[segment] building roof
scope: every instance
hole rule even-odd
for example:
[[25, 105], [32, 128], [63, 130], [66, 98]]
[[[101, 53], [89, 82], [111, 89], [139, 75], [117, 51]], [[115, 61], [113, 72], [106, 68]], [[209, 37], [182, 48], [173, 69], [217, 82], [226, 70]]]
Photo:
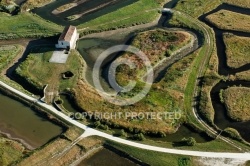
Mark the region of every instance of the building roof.
[[76, 27], [74, 26], [70, 26], [72, 25], [65, 27], [65, 30], [64, 28], [63, 32], [59, 38], [59, 41], [66, 41], [70, 42], [73, 34], [76, 29]]

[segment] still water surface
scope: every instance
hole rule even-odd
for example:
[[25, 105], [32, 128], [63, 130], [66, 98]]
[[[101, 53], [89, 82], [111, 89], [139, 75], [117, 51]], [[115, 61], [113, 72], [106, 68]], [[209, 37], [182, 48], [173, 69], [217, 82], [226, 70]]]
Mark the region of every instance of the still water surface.
[[0, 131], [9, 134], [12, 138], [16, 138], [24, 140], [27, 143], [33, 147], [36, 148], [46, 143], [51, 139], [57, 136], [61, 133], [63, 132], [63, 128], [49, 121], [34, 111], [29, 107], [11, 98], [4, 95], [0, 93]]

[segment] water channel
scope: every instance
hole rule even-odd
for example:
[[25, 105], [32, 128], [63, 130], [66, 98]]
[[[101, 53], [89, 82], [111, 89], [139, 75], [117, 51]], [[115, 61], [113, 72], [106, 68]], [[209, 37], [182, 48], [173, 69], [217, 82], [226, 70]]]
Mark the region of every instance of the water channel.
[[[106, 14], [114, 11], [120, 8], [124, 7], [133, 3], [137, 1], [138, 0], [118, 0], [114, 1], [110, 0], [86, 0], [82, 3], [68, 10], [58, 14], [53, 14], [52, 12], [59, 7], [69, 3], [69, 0], [58, 0], [46, 5], [42, 7], [33, 9], [32, 11], [40, 16], [45, 19], [61, 25], [70, 25], [68, 24], [74, 25], [78, 25], [83, 23], [89, 21]], [[82, 14], [84, 15], [75, 20], [67, 20], [66, 18], [73, 15], [80, 15]], [[70, 1], [73, 2], [73, 0]], [[109, 5], [104, 5], [107, 4]]]
[[[55, 137], [63, 131], [61, 127], [47, 120], [28, 107], [0, 93], [0, 102], [1, 106], [0, 113], [0, 130], [3, 132], [9, 133], [11, 137], [19, 138], [23, 140], [34, 147], [38, 147], [44, 144], [51, 139]], [[215, 124], [219, 127], [223, 129], [227, 127], [232, 127], [238, 130], [244, 139], [250, 142], [250, 122], [234, 122], [227, 116], [225, 107], [218, 98], [220, 89], [226, 89], [228, 86], [239, 85], [250, 87], [249, 82], [236, 81], [234, 82], [221, 82], [214, 87], [211, 93], [213, 104], [215, 111]], [[123, 32], [108, 38], [89, 38], [83, 39], [78, 42], [78, 50], [83, 56], [87, 64], [93, 64], [97, 56], [101, 52], [110, 46], [125, 42], [131, 34], [131, 32]], [[216, 34], [216, 42], [218, 50], [219, 66], [219, 73], [223, 75], [233, 74], [240, 71], [250, 70], [249, 64], [239, 69], [229, 69], [226, 64], [225, 51], [225, 46], [222, 39], [222, 33], [227, 32], [242, 36], [250, 37], [249, 33], [226, 31], [218, 30], [217, 28], [213, 27]], [[51, 11], [67, 2], [66, 0], [56, 1], [41, 8], [36, 9], [33, 11], [42, 17], [50, 20], [56, 23], [64, 25], [69, 23], [63, 18], [70, 13], [65, 12], [57, 16], [51, 16]], [[184, 137], [194, 137], [199, 142], [206, 142], [210, 140], [205, 136], [194, 132], [193, 130], [186, 126], [181, 126], [175, 134], [167, 135], [166, 138], [150, 138], [148, 139], [171, 142], [182, 139]], [[250, 14], [250, 10], [223, 4], [216, 9], [198, 18], [205, 23], [204, 19], [206, 15], [213, 13], [221, 9], [225, 9], [238, 12], [244, 14]], [[67, 97], [64, 97], [64, 106], [70, 111], [77, 111], [73, 105], [71, 99]], [[94, 16], [77, 20], [71, 23], [75, 25], [97, 17], [99, 15], [92, 15]], [[122, 6], [114, 5], [97, 14], [104, 14], [101, 12], [106, 12], [108, 13]], [[91, 68], [88, 68], [86, 74], [86, 78], [90, 83], [92, 79]], [[106, 154], [112, 153], [105, 149], [100, 152], [101, 155], [97, 154], [97, 158], [100, 158], [100, 156], [106, 156]], [[173, 7], [178, 0], [175, 0], [170, 3], [165, 5], [165, 7]], [[92, 165], [96, 156], [90, 161], [84, 161], [83, 164], [88, 163]], [[103, 79], [103, 85], [108, 87]], [[128, 4], [133, 2], [131, 1], [126, 1]], [[210, 26], [210, 23], [205, 22]]]
[[[214, 122], [219, 128], [224, 129], [228, 127], [231, 127], [237, 129], [240, 134], [246, 141], [250, 142], [250, 121], [244, 122], [236, 122], [230, 119], [227, 115], [227, 110], [224, 104], [221, 103], [220, 100], [219, 94], [221, 89], [227, 89], [228, 87], [237, 86], [250, 87], [250, 82], [237, 80], [239, 81], [234, 81], [232, 82], [228, 81], [226, 82], [222, 81], [220, 82], [212, 89], [211, 94], [212, 102], [215, 112], [215, 117]], [[227, 65], [226, 56], [225, 49], [226, 51], [225, 45], [223, 39], [223, 33], [231, 33], [238, 36], [249, 37], [250, 37], [250, 33], [235, 31], [221, 30], [212, 25], [205, 20], [205, 17], [222, 9], [231, 11], [243, 14], [250, 15], [250, 9], [246, 9], [229, 5], [225, 4], [222, 4], [215, 9], [210, 12], [206, 14], [201, 16], [199, 19], [204, 22], [208, 25], [213, 28], [214, 32], [215, 32], [216, 38], [217, 53], [219, 61], [219, 74], [222, 75], [226, 76], [240, 72], [250, 70], [250, 64], [248, 64], [236, 69], [229, 68]]]

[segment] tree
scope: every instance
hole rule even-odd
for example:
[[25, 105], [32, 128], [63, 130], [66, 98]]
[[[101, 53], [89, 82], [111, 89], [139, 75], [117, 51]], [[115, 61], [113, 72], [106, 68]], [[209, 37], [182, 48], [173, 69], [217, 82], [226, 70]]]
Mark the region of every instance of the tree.
[[100, 121], [96, 121], [94, 124], [94, 125], [97, 129], [101, 124]]
[[142, 133], [138, 133], [140, 134], [135, 134], [133, 137], [133, 139], [140, 141], [142, 141], [146, 139]]
[[127, 133], [122, 129], [120, 130], [115, 133], [115, 136], [121, 137], [119, 136], [127, 137]]
[[193, 146], [197, 143], [196, 142], [195, 138], [191, 137], [190, 136], [187, 140], [187, 145], [189, 146]]

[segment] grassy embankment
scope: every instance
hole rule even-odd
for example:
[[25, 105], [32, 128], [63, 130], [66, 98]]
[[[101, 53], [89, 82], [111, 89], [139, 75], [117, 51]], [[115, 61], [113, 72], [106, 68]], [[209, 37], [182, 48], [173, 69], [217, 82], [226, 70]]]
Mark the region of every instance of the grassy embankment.
[[[204, 75], [208, 67], [212, 68], [216, 68], [217, 66], [217, 61], [212, 62], [211, 61], [209, 65], [208, 62], [212, 55], [215, 54], [215, 47], [213, 43], [215, 43], [215, 39], [213, 31], [208, 27], [204, 24], [198, 21], [196, 21], [186, 16], [178, 14], [175, 13], [170, 21], [170, 24], [174, 26], [180, 27], [184, 27], [192, 29], [200, 33], [203, 38], [203, 45], [200, 49], [196, 51], [197, 57], [191, 69], [191, 71], [188, 79], [188, 83], [185, 89], [185, 111], [189, 116], [188, 120], [190, 123], [194, 123], [198, 126], [202, 128], [203, 128], [197, 121], [197, 120], [193, 114], [192, 110], [194, 89], [196, 88], [196, 81], [197, 77], [199, 74]], [[214, 114], [214, 111], [211, 106], [211, 99], [208, 90], [211, 88], [207, 88], [202, 94], [206, 96], [202, 99], [204, 99], [201, 104], [205, 105], [203, 109], [199, 110], [203, 115], [209, 123], [211, 122]], [[204, 40], [204, 36], [207, 30], [211, 47], [209, 47], [208, 40]], [[206, 59], [205, 65], [203, 71], [200, 71], [200, 66], [204, 63], [204, 59]], [[214, 57], [213, 55], [213, 59], [217, 59]], [[209, 74], [208, 77], [210, 77]], [[214, 75], [213, 73], [212, 76]]]
[[[104, 101], [97, 93], [97, 92], [83, 81], [79, 83], [79, 88], [76, 88], [77, 91], [75, 92], [76, 100], [80, 107], [85, 110], [92, 112], [97, 110], [99, 111], [112, 112], [116, 111], [117, 112], [170, 112], [177, 110], [183, 110], [183, 104], [184, 92], [189, 72], [194, 59], [198, 54], [193, 54], [189, 56], [184, 58], [178, 62], [172, 65], [167, 72], [160, 82], [153, 84], [152, 88], [148, 95], [144, 99], [137, 103], [131, 106], [127, 106], [119, 107]], [[131, 119], [131, 120], [123, 118], [121, 119], [113, 119], [106, 123], [119, 127], [119, 126], [133, 133], [141, 132], [145, 134], [164, 135], [168, 133], [173, 133], [181, 122], [185, 121], [185, 115], [184, 113], [182, 119], [178, 120], [162, 119], [163, 120], [151, 119]], [[156, 41], [152, 43], [147, 45], [148, 47], [157, 46], [164, 42]], [[156, 55], [161, 54], [166, 52], [157, 48], [152, 50], [149, 52], [159, 51]], [[147, 38], [145, 38], [141, 41], [138, 41], [139, 43], [143, 41], [151, 41]], [[140, 89], [139, 88], [132, 91], [137, 94]], [[137, 85], [144, 85], [144, 82], [137, 82]], [[175, 46], [176, 48], [179, 46]], [[99, 103], [98, 105], [95, 103]], [[143, 36], [148, 37], [150, 36]]]
[[250, 16], [234, 12], [226, 10], [221, 10], [217, 12], [210, 15], [206, 17], [206, 20], [215, 26], [220, 29], [227, 30], [239, 31], [246, 32], [250, 32], [250, 24], [248, 24], [250, 21]]
[[196, 18], [202, 15], [203, 14], [208, 12], [214, 9], [221, 4], [221, 1], [219, 0], [208, 1], [206, 0], [179, 0], [177, 4], [175, 8], [175, 9], [183, 12], [188, 14], [193, 17]]
[[162, 3], [166, 1], [167, 0], [141, 0], [134, 2], [134, 3], [120, 9], [97, 18], [88, 22], [78, 25], [78, 29], [79, 28], [81, 33], [84, 34], [92, 33], [97, 32], [108, 30], [113, 30], [119, 28], [124, 28], [136, 25], [142, 24], [149, 23], [153, 21], [158, 17], [161, 15], [158, 13], [158, 9], [162, 7]]
[[34, 14], [33, 14], [26, 12], [18, 15], [12, 16], [8, 14], [4, 13], [0, 13], [0, 28], [1, 30], [0, 35], [0, 39], [6, 39], [25, 38], [36, 38], [41, 37], [52, 36], [57, 34], [61, 32], [62, 28], [62, 27], [47, 21]]
[[[44, 48], [36, 48], [32, 49], [26, 60], [20, 64], [16, 71], [17, 74], [26, 80], [32, 85], [36, 87], [37, 89], [42, 90], [44, 85], [49, 84], [49, 85], [53, 85], [54, 89], [59, 87], [58, 91], [62, 91], [68, 88], [73, 88], [76, 84], [76, 83], [81, 76], [82, 71], [81, 71], [83, 63], [82, 62], [81, 56], [76, 51], [72, 50], [69, 56], [66, 64], [60, 64], [50, 63], [49, 60], [51, 57], [54, 50], [54, 47], [48, 48], [50, 47]], [[63, 79], [61, 74], [68, 71], [70, 71], [74, 74], [73, 78], [67, 79]]]
[[223, 100], [226, 106], [228, 115], [231, 119], [238, 121], [246, 121], [250, 120], [250, 108], [249, 104], [250, 98], [250, 88], [240, 87], [230, 87], [223, 92]]
[[250, 38], [246, 37], [242, 37], [231, 34], [224, 34], [223, 37], [224, 42], [226, 46], [226, 51], [227, 65], [232, 68], [238, 68], [249, 63], [250, 63]]
[[22, 46], [18, 45], [6, 45], [4, 46], [0, 46], [0, 71], [8, 66], [8, 65], [17, 55], [21, 53], [22, 49], [23, 49]]
[[203, 78], [201, 78], [202, 84], [202, 86], [200, 96], [199, 109], [200, 113], [202, 116], [208, 123], [213, 125], [214, 121], [214, 116], [215, 114], [211, 99], [210, 93], [212, 89], [221, 79], [221, 77], [217, 74], [218, 70], [218, 59], [216, 53], [215, 49], [210, 59], [208, 67]]
[[246, 8], [250, 8], [250, 1], [244, 0], [223, 0], [224, 3], [236, 6]]

